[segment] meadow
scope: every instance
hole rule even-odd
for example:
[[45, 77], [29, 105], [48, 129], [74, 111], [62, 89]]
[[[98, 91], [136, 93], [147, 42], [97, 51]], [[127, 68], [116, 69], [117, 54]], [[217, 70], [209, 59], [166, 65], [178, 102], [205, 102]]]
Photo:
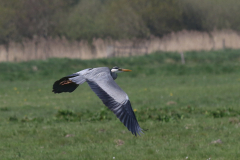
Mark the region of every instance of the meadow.
[[[186, 160], [214, 159], [223, 160], [238, 159], [240, 155], [240, 135], [239, 131], [240, 127], [240, 50], [220, 50], [222, 51], [194, 52], [185, 53], [186, 64], [181, 64], [180, 54], [174, 53], [165, 53], [159, 52], [143, 56], [89, 60], [69, 59], [59, 59], [55, 58], [46, 60], [15, 63], [0, 63], [0, 159], [7, 160], [14, 159], [27, 160], [58, 159], [56, 160], [95, 159], [135, 159], [146, 160], [163, 159]], [[146, 130], [142, 136], [135, 137], [127, 129], [102, 103], [100, 99], [94, 94], [86, 83], [80, 86], [72, 93], [55, 94], [51, 92], [53, 83], [62, 77], [86, 68], [105, 66], [112, 67], [116, 65], [123, 68], [133, 69], [133, 72], [119, 74], [116, 83], [128, 94], [137, 118], [141, 127]]]

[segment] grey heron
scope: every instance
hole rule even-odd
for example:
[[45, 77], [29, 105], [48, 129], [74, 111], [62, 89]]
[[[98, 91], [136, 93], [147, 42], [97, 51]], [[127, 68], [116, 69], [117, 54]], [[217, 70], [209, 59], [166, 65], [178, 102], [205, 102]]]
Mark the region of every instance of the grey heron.
[[72, 92], [81, 84], [87, 82], [90, 87], [95, 93], [102, 101], [117, 117], [128, 129], [130, 131], [136, 136], [138, 134], [143, 133], [139, 125], [135, 115], [132, 109], [128, 96], [117, 84], [114, 80], [117, 78], [117, 73], [124, 72], [128, 72], [132, 71], [128, 69], [123, 69], [116, 66], [111, 69], [107, 67], [90, 68], [86, 69], [80, 71], [62, 78], [57, 81], [53, 84], [53, 92], [56, 93], [68, 92]]

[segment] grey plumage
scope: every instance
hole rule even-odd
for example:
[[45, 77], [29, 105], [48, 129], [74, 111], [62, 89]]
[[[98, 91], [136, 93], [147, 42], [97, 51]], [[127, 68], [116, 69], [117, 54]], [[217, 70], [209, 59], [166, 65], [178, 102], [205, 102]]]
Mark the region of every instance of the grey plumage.
[[73, 74], [62, 78], [54, 83], [53, 88], [53, 92], [56, 93], [67, 92], [71, 92], [75, 90], [78, 86], [86, 81], [90, 87], [102, 101], [119, 119], [134, 135], [142, 133], [142, 130], [139, 125], [133, 111], [127, 94], [118, 86], [114, 80], [117, 78], [117, 72], [130, 71], [130, 70], [118, 68], [119, 67], [114, 67], [110, 70], [108, 67], [100, 67], [98, 68], [89, 68]]

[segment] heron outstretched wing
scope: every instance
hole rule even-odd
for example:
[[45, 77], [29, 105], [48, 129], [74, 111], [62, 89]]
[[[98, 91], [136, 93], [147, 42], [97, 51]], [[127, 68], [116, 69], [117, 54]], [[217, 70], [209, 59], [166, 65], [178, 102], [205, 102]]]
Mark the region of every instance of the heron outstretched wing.
[[91, 75], [91, 77], [85, 79], [91, 88], [102, 101], [119, 119], [128, 129], [130, 131], [135, 135], [138, 134], [142, 133], [142, 130], [139, 125], [136, 118], [131, 106], [128, 96], [116, 83], [113, 79], [110, 73], [110, 69], [99, 72], [95, 72], [98, 74]]

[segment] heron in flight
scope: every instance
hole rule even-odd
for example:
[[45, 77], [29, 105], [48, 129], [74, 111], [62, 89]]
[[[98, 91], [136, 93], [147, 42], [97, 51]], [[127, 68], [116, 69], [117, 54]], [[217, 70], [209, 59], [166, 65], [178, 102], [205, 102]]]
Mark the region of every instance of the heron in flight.
[[143, 133], [138, 123], [134, 113], [131, 106], [128, 96], [117, 84], [114, 80], [118, 77], [117, 73], [124, 72], [128, 72], [132, 71], [128, 69], [123, 69], [116, 66], [111, 69], [107, 67], [90, 68], [80, 71], [68, 76], [64, 77], [57, 81], [53, 85], [53, 92], [56, 93], [68, 92], [72, 92], [81, 84], [87, 82], [90, 87], [95, 93], [102, 101], [117, 117], [128, 129], [130, 131], [136, 136], [138, 134]]

